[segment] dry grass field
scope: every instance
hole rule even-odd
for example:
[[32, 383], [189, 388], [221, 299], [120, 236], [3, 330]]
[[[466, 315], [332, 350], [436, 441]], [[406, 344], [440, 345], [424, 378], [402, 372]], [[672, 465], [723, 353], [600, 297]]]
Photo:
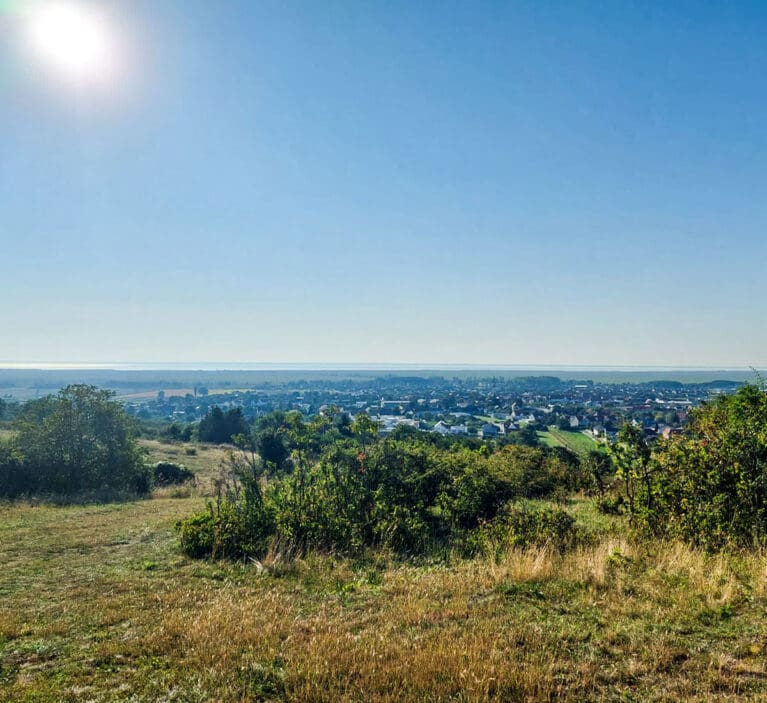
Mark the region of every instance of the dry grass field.
[[[204, 498], [195, 490], [135, 502], [95, 506], [1, 505], [0, 515], [0, 701], [51, 703], [63, 701], [294, 701], [298, 702], [549, 701], [767, 701], [767, 554], [708, 556], [677, 544], [638, 545], [612, 534], [597, 544], [566, 555], [540, 549], [507, 552], [493, 559], [412, 564], [393, 561], [381, 555], [359, 562], [317, 556], [289, 564], [215, 564], [190, 560], [178, 551], [174, 522], [204, 505]], [[210, 449], [191, 457], [208, 473]], [[586, 502], [572, 506], [579, 519], [589, 519]], [[159, 444], [151, 448], [158, 458], [177, 448]]]
[[147, 454], [147, 461], [153, 463], [164, 461], [181, 464], [196, 473], [198, 485], [203, 493], [209, 492], [210, 481], [216, 473], [217, 468], [229, 449], [226, 445], [220, 446], [190, 443], [168, 443], [156, 440], [142, 439], [138, 441]]

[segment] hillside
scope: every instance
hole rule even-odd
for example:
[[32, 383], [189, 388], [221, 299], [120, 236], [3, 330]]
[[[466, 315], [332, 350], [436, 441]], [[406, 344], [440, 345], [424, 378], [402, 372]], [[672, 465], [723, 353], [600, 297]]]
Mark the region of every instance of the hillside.
[[[598, 517], [588, 499], [573, 499], [566, 508], [581, 522], [602, 535], [595, 544], [564, 555], [542, 549], [510, 550], [490, 559], [407, 562], [378, 557], [355, 561], [316, 556], [290, 564], [210, 563], [188, 559], [180, 552], [173, 524], [204, 505], [204, 497], [186, 489], [165, 489], [148, 500], [99, 506], [4, 505], [0, 514], [0, 701], [299, 701], [490, 701], [763, 700], [767, 694], [766, 638], [767, 556], [709, 556], [675, 543], [635, 544], [622, 538], [621, 518]], [[180, 447], [156, 444], [155, 452], [178, 451]], [[198, 462], [204, 476], [214, 467]]]

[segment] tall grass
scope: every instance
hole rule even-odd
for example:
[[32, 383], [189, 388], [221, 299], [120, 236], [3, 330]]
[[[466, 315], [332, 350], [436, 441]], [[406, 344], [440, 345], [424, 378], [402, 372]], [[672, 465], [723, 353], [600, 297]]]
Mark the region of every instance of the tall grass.
[[[292, 701], [297, 703], [447, 701], [767, 701], [767, 553], [757, 551], [711, 555], [676, 542], [637, 542], [611, 529], [591, 543], [564, 554], [549, 548], [512, 549], [471, 560], [451, 558], [419, 563], [399, 562], [380, 552], [358, 561], [315, 555], [288, 562], [276, 551], [261, 565], [199, 562], [186, 559], [178, 548], [172, 524], [205, 502], [193, 490], [191, 495], [100, 506], [0, 505], [0, 697], [0, 701], [51, 703], [62, 701]], [[585, 514], [587, 506], [577, 503], [573, 511]]]
[[214, 589], [178, 610], [163, 623], [161, 638], [187, 652], [204, 685], [227, 701], [269, 693], [279, 699], [299, 701], [398, 701], [577, 700], [618, 699], [633, 690], [642, 691], [640, 699], [680, 699], [697, 696], [726, 700], [748, 695], [750, 688], [765, 695], [764, 680], [767, 674], [761, 654], [764, 641], [756, 632], [733, 627], [738, 608], [748, 605], [747, 594], [764, 593], [763, 576], [767, 561], [761, 553], [745, 559], [707, 555], [676, 543], [652, 545], [651, 550], [616, 538], [564, 555], [542, 548], [509, 551], [502, 559], [464, 561], [450, 567], [392, 567], [372, 579], [343, 563], [296, 564], [288, 586], [258, 588], [243, 599], [240, 589]]

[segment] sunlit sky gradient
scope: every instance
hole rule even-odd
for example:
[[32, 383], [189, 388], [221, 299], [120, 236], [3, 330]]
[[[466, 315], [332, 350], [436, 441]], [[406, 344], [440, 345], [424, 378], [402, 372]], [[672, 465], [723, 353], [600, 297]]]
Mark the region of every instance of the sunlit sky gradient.
[[767, 6], [764, 2], [265, 3], [248, 0], [129, 0], [99, 3], [110, 11], [115, 31], [130, 47], [131, 64], [107, 93], [69, 88], [46, 78], [20, 49], [7, 7], [0, 21], [0, 361], [419, 362], [423, 363], [767, 366], [767, 148]]

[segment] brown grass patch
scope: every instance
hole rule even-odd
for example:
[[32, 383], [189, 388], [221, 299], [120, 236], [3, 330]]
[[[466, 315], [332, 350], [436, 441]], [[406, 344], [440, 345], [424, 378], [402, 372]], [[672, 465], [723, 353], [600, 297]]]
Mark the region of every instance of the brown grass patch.
[[114, 505], [67, 507], [13, 505], [0, 510], [0, 701], [279, 701], [311, 702], [478, 701], [763, 700], [767, 699], [765, 554], [710, 556], [676, 543], [640, 545], [614, 537], [565, 555], [546, 549], [512, 550], [498, 559], [403, 565], [381, 556], [361, 563], [316, 556], [292, 563], [276, 562], [262, 572], [251, 566], [190, 561], [179, 553], [172, 524], [205, 503], [195, 494]]

